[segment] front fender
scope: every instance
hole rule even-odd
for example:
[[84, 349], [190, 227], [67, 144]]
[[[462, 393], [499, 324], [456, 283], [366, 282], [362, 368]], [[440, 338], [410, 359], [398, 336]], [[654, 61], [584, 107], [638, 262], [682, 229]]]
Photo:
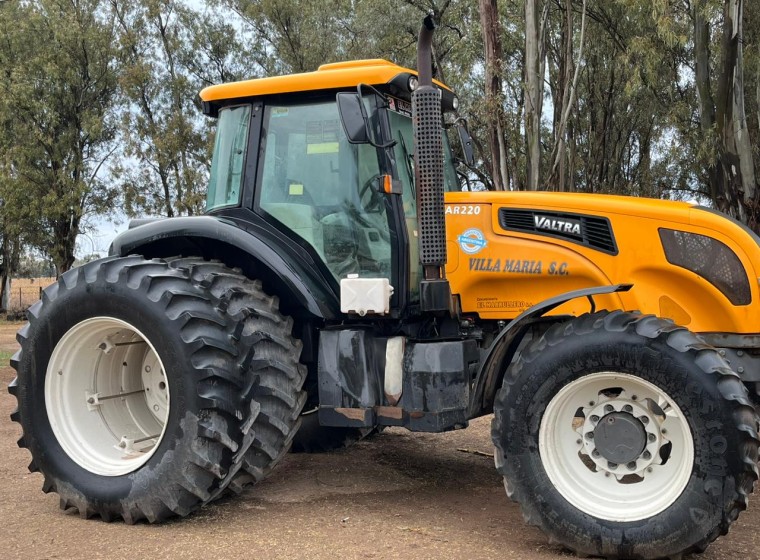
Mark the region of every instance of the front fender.
[[495, 395], [501, 384], [506, 366], [517, 349], [529, 325], [556, 308], [569, 301], [579, 298], [588, 298], [592, 306], [592, 312], [596, 308], [592, 296], [630, 291], [632, 284], [618, 284], [570, 291], [548, 299], [529, 308], [507, 324], [499, 333], [489, 347], [480, 365], [471, 395], [469, 417], [473, 418], [491, 411]]

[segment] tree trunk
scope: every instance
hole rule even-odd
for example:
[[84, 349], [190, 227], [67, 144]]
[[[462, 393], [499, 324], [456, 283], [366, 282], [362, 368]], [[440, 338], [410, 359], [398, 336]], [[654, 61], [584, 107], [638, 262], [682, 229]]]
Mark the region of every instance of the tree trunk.
[[479, 0], [479, 10], [484, 44], [485, 66], [485, 94], [486, 114], [491, 116], [487, 122], [487, 136], [492, 165], [492, 174], [494, 186], [497, 190], [505, 190], [507, 186], [507, 177], [503, 171], [507, 153], [502, 152], [503, 140], [503, 129], [501, 125], [503, 109], [502, 104], [502, 55], [501, 34], [497, 6], [497, 0]]
[[718, 59], [720, 66], [715, 97], [711, 88], [709, 37], [709, 22], [701, 10], [703, 4], [695, 2], [692, 13], [694, 23], [695, 77], [699, 99], [700, 126], [706, 145], [715, 147], [715, 158], [705, 163], [705, 172], [708, 178], [710, 195], [718, 209], [743, 222], [757, 232], [760, 228], [760, 213], [758, 209], [758, 196], [752, 149], [750, 141], [744, 104], [743, 39], [743, 0], [723, 0], [723, 28]]
[[542, 65], [540, 59], [541, 54], [539, 20], [538, 15], [538, 0], [525, 0], [525, 85], [526, 93], [525, 112], [526, 160], [527, 177], [526, 186], [527, 190], [538, 190], [540, 175], [540, 141], [543, 85], [543, 77], [540, 72]]
[[565, 134], [570, 113], [575, 103], [576, 90], [580, 73], [585, 37], [586, 11], [586, 0], [583, 0], [581, 25], [577, 64], [573, 60], [573, 23], [572, 0], [566, 0], [565, 39], [564, 59], [563, 66], [564, 70], [562, 103], [559, 109], [560, 119], [556, 130], [555, 139], [551, 160], [552, 164], [549, 180], [549, 185], [560, 191], [566, 191], [565, 163], [567, 155]]

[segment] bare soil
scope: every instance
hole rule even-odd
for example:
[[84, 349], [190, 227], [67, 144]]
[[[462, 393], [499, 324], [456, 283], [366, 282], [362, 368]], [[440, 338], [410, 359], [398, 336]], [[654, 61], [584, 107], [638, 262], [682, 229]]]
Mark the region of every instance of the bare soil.
[[[59, 511], [57, 495], [41, 493], [42, 475], [28, 473], [29, 453], [15, 444], [22, 430], [7, 418], [17, 404], [4, 389], [13, 377], [13, 369], [0, 366], [0, 559], [80, 558], [259, 559], [492, 559], [548, 560], [573, 557], [523, 521], [519, 508], [508, 500], [491, 458], [473, 452], [491, 453], [490, 418], [475, 420], [467, 430], [438, 435], [414, 434], [393, 428], [343, 451], [317, 455], [288, 455], [268, 480], [237, 497], [216, 502], [188, 518], [158, 525], [111, 523], [80, 519], [76, 513]], [[717, 540], [700, 558], [704, 560], [760, 559], [760, 501], [756, 498], [727, 536]], [[0, 351], [15, 352], [14, 332], [22, 325], [0, 323]]]

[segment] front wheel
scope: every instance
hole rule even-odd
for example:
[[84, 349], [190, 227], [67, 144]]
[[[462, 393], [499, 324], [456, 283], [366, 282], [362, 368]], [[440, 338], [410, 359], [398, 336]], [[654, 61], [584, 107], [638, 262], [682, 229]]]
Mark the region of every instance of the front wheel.
[[508, 370], [496, 403], [492, 434], [498, 471], [503, 475], [508, 495], [521, 504], [526, 520], [542, 529], [554, 540], [581, 554], [620, 558], [647, 558], [674, 557], [687, 552], [700, 551], [727, 529], [745, 507], [757, 474], [758, 444], [755, 415], [742, 384], [718, 353], [684, 328], [655, 317], [621, 312], [600, 312], [554, 326], [528, 348]]

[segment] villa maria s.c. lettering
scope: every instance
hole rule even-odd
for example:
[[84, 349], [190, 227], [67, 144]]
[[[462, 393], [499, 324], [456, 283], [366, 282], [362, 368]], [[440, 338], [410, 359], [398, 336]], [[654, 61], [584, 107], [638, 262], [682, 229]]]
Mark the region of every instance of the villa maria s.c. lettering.
[[494, 259], [490, 258], [469, 258], [469, 270], [477, 272], [502, 273], [531, 274], [538, 275], [545, 271], [549, 275], [554, 275], [565, 276], [570, 275], [568, 263], [552, 261], [547, 266], [543, 261], [533, 260], [503, 259], [499, 258]]
[[469, 264], [470, 271], [497, 272], [507, 272], [529, 274], [541, 274], [542, 270], [542, 262], [533, 260], [494, 259], [486, 258], [471, 258]]

